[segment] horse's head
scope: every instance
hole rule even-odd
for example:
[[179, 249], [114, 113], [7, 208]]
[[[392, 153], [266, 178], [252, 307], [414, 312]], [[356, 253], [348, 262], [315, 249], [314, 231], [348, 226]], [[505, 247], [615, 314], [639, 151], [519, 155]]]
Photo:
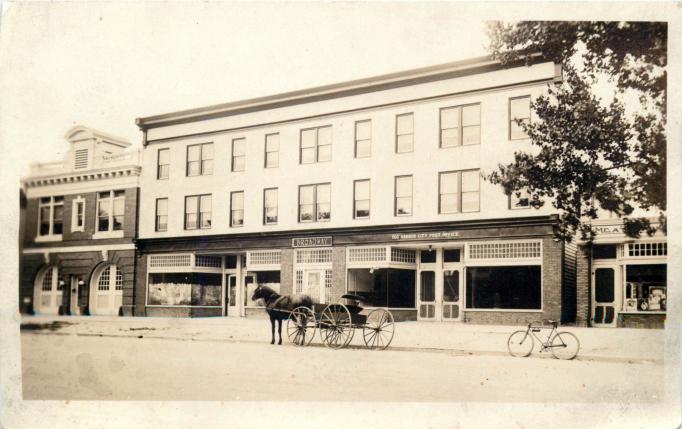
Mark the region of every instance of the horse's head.
[[254, 291], [254, 292], [251, 298], [252, 301], [256, 301], [262, 298], [265, 302], [271, 296], [273, 291], [267, 287], [266, 286], [258, 285]]

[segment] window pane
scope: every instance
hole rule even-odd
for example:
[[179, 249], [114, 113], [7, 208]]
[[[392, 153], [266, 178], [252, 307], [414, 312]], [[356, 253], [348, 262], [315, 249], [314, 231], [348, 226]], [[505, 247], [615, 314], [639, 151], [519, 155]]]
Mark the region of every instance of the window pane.
[[203, 144], [201, 148], [201, 158], [202, 160], [213, 159], [214, 157], [214, 150], [213, 145], [214, 144], [211, 143], [207, 144]]
[[462, 212], [475, 212], [479, 210], [479, 192], [462, 192]]
[[462, 131], [463, 136], [462, 137], [463, 141], [463, 145], [475, 145], [480, 144], [480, 126], [469, 126], [463, 128]]
[[452, 128], [441, 131], [441, 147], [451, 147], [459, 145], [459, 128]]
[[462, 109], [462, 124], [464, 127], [474, 125], [480, 125], [480, 104], [475, 105], [465, 106]]
[[396, 213], [399, 215], [407, 215], [412, 213], [412, 207], [411, 209], [412, 201], [412, 197], [400, 197], [396, 199]]
[[266, 136], [266, 152], [280, 151], [279, 150], [279, 134], [270, 134]]
[[158, 171], [158, 178], [161, 179], [167, 179], [169, 176], [169, 165], [160, 165]]
[[314, 187], [312, 186], [301, 186], [299, 189], [299, 203], [302, 205], [313, 204], [313, 191]]
[[412, 176], [406, 176], [404, 177], [400, 177], [396, 178], [396, 197], [412, 196]]
[[517, 267], [468, 267], [466, 271], [466, 307], [488, 309], [498, 308], [505, 309], [541, 309], [541, 279], [540, 266], [519, 266]]
[[40, 235], [48, 235], [50, 232], [50, 207], [40, 207]]
[[325, 145], [323, 146], [318, 146], [318, 157], [317, 161], [319, 162], [323, 162], [330, 161], [331, 159], [331, 145]]
[[232, 151], [233, 156], [240, 156], [245, 154], [245, 141], [244, 137], [239, 139], [234, 139], [232, 142], [233, 146]]
[[232, 213], [232, 225], [235, 226], [239, 226], [243, 225], [243, 217], [244, 211], [242, 210], [233, 210]]
[[199, 145], [196, 145], [192, 146], [188, 146], [187, 153], [187, 158], [188, 162], [191, 161], [198, 161], [200, 158], [200, 147]]
[[158, 161], [159, 165], [164, 165], [169, 163], [169, 159], [170, 153], [169, 149], [160, 149], [158, 153]]
[[413, 133], [413, 117], [412, 113], [407, 115], [403, 115], [397, 116], [397, 135], [409, 134]]
[[441, 110], [441, 129], [455, 128], [459, 126], [459, 110], [458, 106], [453, 108], [447, 108]]
[[277, 205], [277, 189], [266, 189], [264, 199], [265, 203], [265, 207], [276, 207]]
[[355, 217], [358, 218], [368, 217], [370, 214], [370, 200], [358, 200], [355, 204]]
[[204, 212], [203, 209], [200, 215], [201, 221], [201, 227], [202, 229], [206, 229], [211, 227], [211, 212]]
[[63, 226], [63, 205], [55, 205], [54, 208], [53, 230], [53, 234], [62, 234]]
[[360, 140], [356, 142], [356, 157], [359, 158], [363, 158], [371, 156], [371, 141], [369, 140]]
[[318, 220], [329, 220], [330, 218], [330, 204], [328, 203], [321, 203], [323, 204], [318, 204]]
[[464, 171], [460, 174], [462, 174], [462, 192], [475, 191], [479, 190], [479, 170], [473, 170], [471, 171]]
[[458, 172], [452, 172], [450, 173], [440, 173], [440, 194], [453, 194], [458, 192]]
[[63, 203], [64, 199], [64, 197], [62, 196], [55, 196], [54, 198], [54, 202], [57, 203]]
[[213, 167], [214, 163], [212, 159], [208, 159], [210, 160], [206, 160], [202, 161], [201, 166], [202, 164], [201, 170], [201, 174], [212, 174], [213, 172]]
[[157, 214], [162, 215], [167, 215], [168, 211], [168, 199], [163, 198], [165, 199], [158, 199], [157, 202]]
[[314, 206], [311, 204], [301, 204], [299, 209], [300, 213], [300, 217], [299, 220], [303, 222], [306, 221], [311, 221], [313, 220], [313, 216]]
[[189, 229], [195, 229], [198, 227], [197, 222], [198, 218], [198, 214], [196, 213], [190, 213], [186, 214], [186, 228]]
[[370, 182], [367, 180], [360, 181], [355, 181], [355, 200], [364, 200], [370, 198]]
[[424, 251], [420, 251], [420, 262], [423, 263], [436, 263], [436, 261], [437, 255], [435, 250], [422, 250]]
[[320, 184], [322, 185], [317, 185], [317, 202], [320, 203], [326, 203], [330, 202], [330, 185], [328, 184]]
[[187, 175], [192, 176], [200, 175], [199, 174], [199, 168], [200, 164], [199, 161], [191, 161], [193, 162], [188, 162], [187, 167]]
[[196, 196], [188, 196], [190, 197], [186, 197], [186, 213], [196, 213], [198, 210], [198, 197]]
[[108, 200], [102, 200], [98, 201], [98, 216], [101, 217], [108, 217], [110, 212], [110, 200], [106, 199]]
[[[527, 138], [528, 136], [525, 132], [521, 127], [521, 126], [514, 121], [513, 120], [510, 124], [510, 138], [513, 139], [518, 139]], [[527, 123], [529, 123], [527, 119], [522, 122]]]
[[231, 204], [232, 210], [239, 210], [243, 209], [244, 205], [244, 196], [243, 192], [234, 192], [236, 193], [232, 193], [232, 200]]
[[459, 300], [459, 271], [453, 271], [447, 274], [444, 273], [443, 282], [444, 282], [443, 289], [443, 301], [448, 302], [455, 302]]
[[318, 129], [318, 139], [317, 144], [321, 146], [324, 145], [331, 145], [332, 143], [332, 127], [330, 126], [325, 126], [327, 127], [322, 127]]
[[314, 129], [309, 129], [307, 130], [303, 130], [301, 133], [301, 148], [310, 148], [315, 146], [316, 136], [316, 130]]
[[356, 122], [356, 140], [369, 140], [371, 137], [371, 121], [362, 121], [360, 122]]
[[510, 119], [524, 119], [530, 117], [530, 97], [523, 97], [523, 98], [510, 99]]
[[461, 253], [461, 249], [444, 249], [443, 252], [444, 262], [460, 262]]
[[435, 273], [432, 271], [422, 271], [420, 275], [420, 301], [425, 302], [431, 302], [435, 301]]
[[445, 194], [440, 196], [440, 212], [445, 214], [450, 213], [458, 213], [457, 202], [457, 194]]
[[279, 152], [275, 151], [273, 152], [267, 152], [266, 155], [266, 168], [274, 168], [278, 167], [279, 161]]
[[413, 134], [408, 134], [406, 135], [401, 135], [397, 137], [397, 153], [401, 153], [412, 152], [413, 148]]
[[212, 208], [212, 200], [211, 195], [205, 195], [200, 197], [200, 208], [201, 212], [210, 212]]
[[237, 156], [233, 157], [233, 162], [232, 171], [238, 172], [240, 171], [244, 171], [245, 169], [245, 157], [241, 156]]
[[615, 288], [614, 277], [614, 270], [609, 268], [607, 269], [595, 269], [595, 302], [610, 303], [614, 301]]
[[266, 208], [266, 223], [277, 223], [277, 207], [269, 207], [271, 208]]
[[158, 216], [157, 219], [157, 231], [166, 231], [167, 229], [167, 216]]
[[123, 190], [115, 190], [117, 191], [113, 191], [114, 194], [114, 198], [124, 197], [125, 195], [125, 191]]
[[125, 200], [123, 199], [115, 199], [114, 202], [114, 206], [113, 213], [115, 216], [119, 216], [124, 215]]
[[111, 192], [109, 191], [105, 191], [107, 192], [99, 192], [98, 194], [98, 198], [102, 199], [109, 198], [111, 196]]
[[302, 149], [301, 154], [301, 162], [302, 164], [313, 163], [315, 162], [315, 150], [317, 150], [314, 147], [310, 148], [306, 148]]

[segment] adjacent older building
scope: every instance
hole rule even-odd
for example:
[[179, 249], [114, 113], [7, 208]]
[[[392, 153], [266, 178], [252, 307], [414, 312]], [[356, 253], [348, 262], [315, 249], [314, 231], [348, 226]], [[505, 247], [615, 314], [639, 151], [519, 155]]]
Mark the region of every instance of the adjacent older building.
[[319, 302], [331, 302], [348, 292], [366, 297], [369, 307], [389, 307], [397, 318], [480, 323], [518, 323], [547, 318], [571, 322], [576, 320], [576, 247], [552, 239], [557, 213], [549, 206], [532, 210], [525, 195], [508, 195], [484, 179], [499, 163], [512, 161], [514, 152], [529, 149], [531, 144], [515, 120], [533, 121], [529, 102], [561, 79], [560, 66], [540, 60], [530, 65], [503, 66], [490, 58], [479, 58], [306, 90], [137, 119], [144, 134], [135, 302], [135, 315], [191, 315], [242, 316], [262, 310], [249, 298], [257, 284], [265, 284], [285, 294], [303, 291]]
[[132, 314], [134, 283], [134, 240], [137, 230], [138, 181], [140, 173], [139, 152], [129, 150], [130, 142], [87, 127], [75, 126], [65, 134], [69, 149], [63, 161], [33, 165], [29, 176], [23, 179], [22, 184], [25, 195], [25, 216], [22, 237], [20, 284], [20, 308], [22, 312], [34, 314], [105, 315]]

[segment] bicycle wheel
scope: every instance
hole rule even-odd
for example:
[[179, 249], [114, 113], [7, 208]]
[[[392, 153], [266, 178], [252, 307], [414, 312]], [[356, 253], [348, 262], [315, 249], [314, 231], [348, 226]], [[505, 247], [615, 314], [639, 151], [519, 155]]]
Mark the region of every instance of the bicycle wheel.
[[520, 330], [511, 334], [508, 340], [508, 349], [511, 355], [517, 357], [526, 357], [530, 355], [533, 349], [534, 343], [532, 335], [526, 331]]
[[580, 346], [578, 338], [573, 334], [569, 332], [559, 332], [552, 338], [551, 345], [552, 356], [559, 359], [571, 360], [577, 356]]

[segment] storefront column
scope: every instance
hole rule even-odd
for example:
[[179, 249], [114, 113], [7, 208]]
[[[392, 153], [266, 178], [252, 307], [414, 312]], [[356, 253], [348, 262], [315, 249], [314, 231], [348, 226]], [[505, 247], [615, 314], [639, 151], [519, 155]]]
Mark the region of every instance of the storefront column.
[[333, 278], [332, 285], [332, 302], [339, 301], [341, 296], [346, 292], [346, 246], [333, 247], [332, 262], [332, 274]]
[[291, 295], [293, 292], [293, 249], [289, 248], [283, 248], [281, 252], [280, 261], [281, 265], [280, 274], [280, 295]]
[[588, 326], [589, 316], [589, 306], [590, 270], [590, 258], [587, 247], [583, 245], [578, 245], [576, 267], [577, 271], [576, 276], [576, 297], [577, 301], [576, 322], [577, 326]]

